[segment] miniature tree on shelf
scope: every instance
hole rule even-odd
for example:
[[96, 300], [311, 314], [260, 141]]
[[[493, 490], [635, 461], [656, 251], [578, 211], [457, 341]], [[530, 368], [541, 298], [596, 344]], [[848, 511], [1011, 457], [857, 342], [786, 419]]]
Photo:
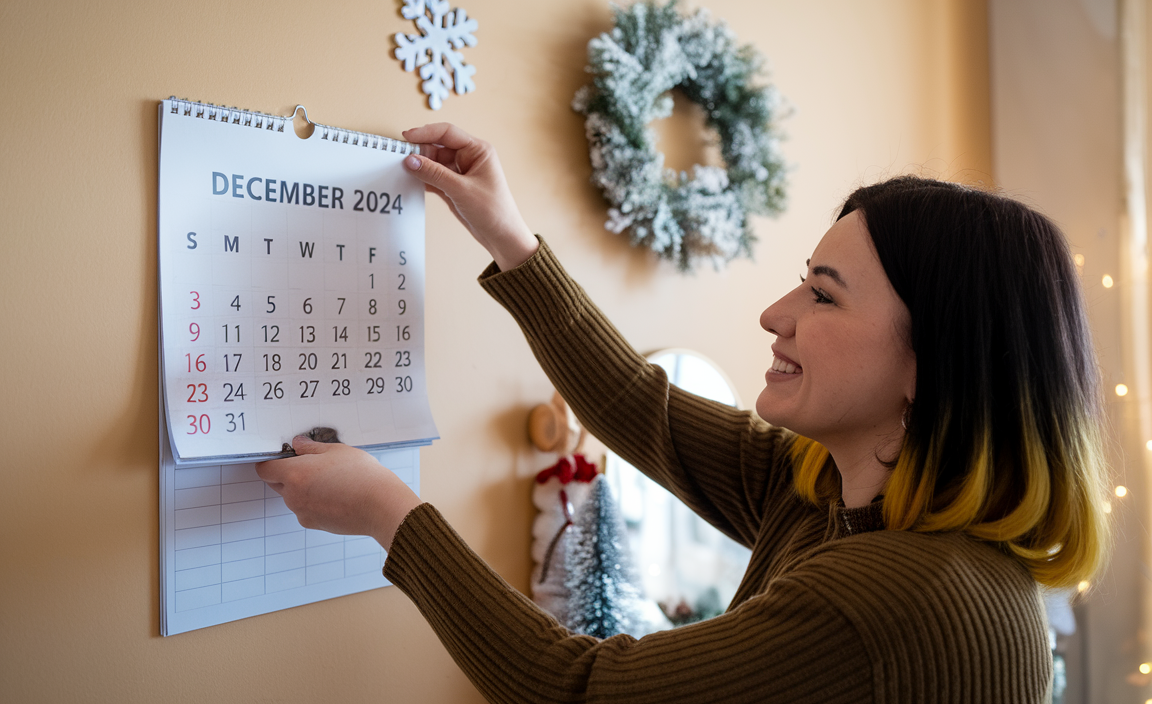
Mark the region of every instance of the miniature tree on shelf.
[[604, 638], [621, 633], [641, 635], [652, 630], [647, 623], [642, 599], [627, 550], [625, 528], [617, 506], [603, 477], [598, 475], [593, 482], [587, 498], [577, 512], [566, 554], [568, 577], [566, 584], [570, 592], [567, 627], [574, 632]]

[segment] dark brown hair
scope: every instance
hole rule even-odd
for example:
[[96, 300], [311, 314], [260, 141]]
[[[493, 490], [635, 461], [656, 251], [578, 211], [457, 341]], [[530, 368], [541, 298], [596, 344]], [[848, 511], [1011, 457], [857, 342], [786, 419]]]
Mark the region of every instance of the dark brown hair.
[[[915, 400], [906, 416], [907, 432], [885, 492], [885, 517], [888, 528], [922, 531], [962, 530], [978, 538], [999, 543], [1022, 560], [1043, 584], [1066, 586], [1086, 578], [1098, 568], [1108, 552], [1109, 532], [1104, 506], [1108, 475], [1102, 458], [1100, 381], [1077, 275], [1064, 236], [1049, 218], [1010, 198], [956, 184], [908, 176], [857, 189], [846, 201], [838, 218], [860, 211], [884, 271], [910, 313], [910, 341], [917, 363]], [[834, 468], [816, 443], [804, 439], [795, 447], [797, 490], [815, 500], [832, 486]]]

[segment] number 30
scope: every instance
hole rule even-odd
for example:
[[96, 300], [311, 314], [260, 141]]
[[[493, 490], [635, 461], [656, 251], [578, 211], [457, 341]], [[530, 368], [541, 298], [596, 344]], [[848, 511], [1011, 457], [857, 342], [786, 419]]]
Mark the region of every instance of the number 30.
[[211, 424], [208, 414], [202, 414], [198, 416], [194, 415], [188, 415], [187, 417], [190, 422], [190, 429], [187, 434], [192, 435], [199, 433], [202, 434], [207, 434], [210, 432]]

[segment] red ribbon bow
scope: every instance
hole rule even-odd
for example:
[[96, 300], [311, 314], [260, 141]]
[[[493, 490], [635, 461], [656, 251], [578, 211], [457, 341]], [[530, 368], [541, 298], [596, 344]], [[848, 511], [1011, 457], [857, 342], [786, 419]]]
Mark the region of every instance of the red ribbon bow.
[[536, 483], [544, 483], [553, 477], [557, 477], [562, 485], [566, 485], [574, 480], [586, 483], [591, 482], [595, 477], [598, 471], [597, 466], [587, 460], [583, 454], [576, 454], [571, 457], [575, 464], [566, 457], [560, 459], [555, 465], [539, 472], [536, 476]]

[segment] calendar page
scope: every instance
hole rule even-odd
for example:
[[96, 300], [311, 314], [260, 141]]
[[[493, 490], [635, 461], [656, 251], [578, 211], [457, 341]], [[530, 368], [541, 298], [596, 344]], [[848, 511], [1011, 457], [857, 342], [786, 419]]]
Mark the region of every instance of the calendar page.
[[424, 362], [424, 193], [422, 184], [404, 170], [401, 160], [417, 146], [381, 137], [318, 125], [307, 140], [297, 136], [288, 118], [170, 99], [160, 105], [159, 269], [162, 387], [172, 453], [176, 465], [250, 462], [282, 455], [282, 444], [315, 427], [333, 427], [343, 443], [377, 449], [429, 443], [437, 434], [429, 407]]
[[[301, 526], [281, 497], [259, 480], [252, 463], [177, 468], [171, 457], [169, 443], [161, 442], [161, 554], [160, 589], [161, 635], [168, 636], [390, 585], [381, 572], [387, 554], [372, 537], [337, 535]], [[416, 492], [420, 492], [419, 451], [417, 447], [371, 452], [377, 459]]]

